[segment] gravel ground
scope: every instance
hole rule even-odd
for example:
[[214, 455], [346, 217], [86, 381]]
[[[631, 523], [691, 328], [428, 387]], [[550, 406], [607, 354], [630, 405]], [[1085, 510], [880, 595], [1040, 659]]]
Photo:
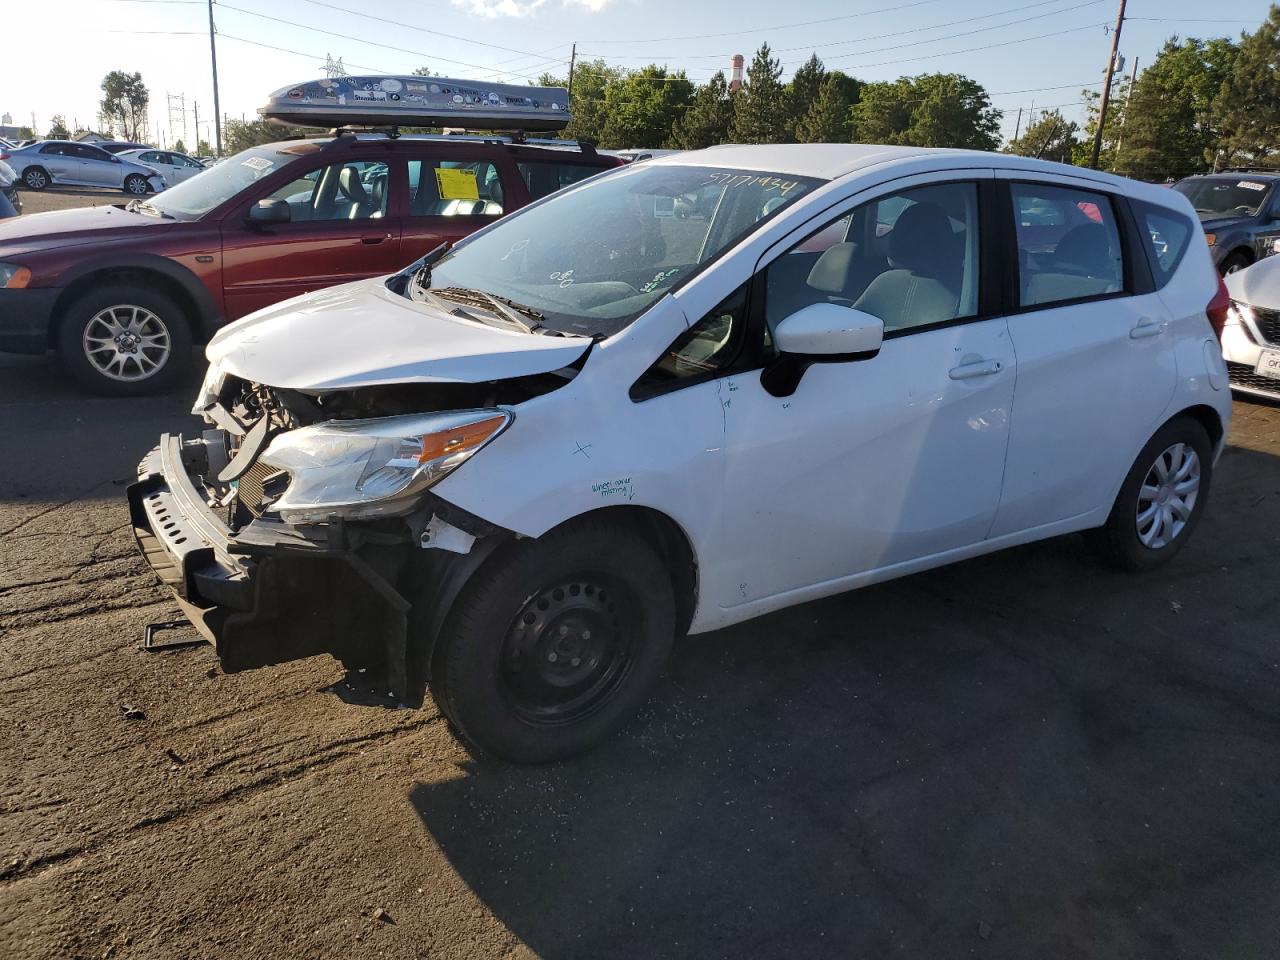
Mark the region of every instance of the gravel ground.
[[77, 394], [52, 360], [0, 356], [0, 956], [18, 958], [430, 958], [939, 957], [1272, 957], [1280, 937], [1280, 865], [1274, 851], [1280, 820], [1280, 633], [1275, 604], [1280, 541], [1280, 408], [1241, 402], [1203, 526], [1172, 566], [1139, 578], [1099, 570], [1076, 537], [1043, 543], [790, 610], [680, 644], [656, 695], [623, 734], [589, 756], [552, 768], [516, 768], [468, 756], [434, 709], [398, 710], [352, 705], [328, 690], [343, 674], [328, 658], [223, 676], [208, 646], [153, 655], [137, 650], [143, 625], [177, 612], [134, 551], [121, 486], [160, 430], [183, 428], [195, 379], [170, 396], [123, 401]]
[[118, 190], [105, 190], [81, 189], [65, 187], [52, 187], [39, 192], [24, 189], [21, 193], [24, 215], [83, 206], [95, 206], [127, 203], [132, 198]]

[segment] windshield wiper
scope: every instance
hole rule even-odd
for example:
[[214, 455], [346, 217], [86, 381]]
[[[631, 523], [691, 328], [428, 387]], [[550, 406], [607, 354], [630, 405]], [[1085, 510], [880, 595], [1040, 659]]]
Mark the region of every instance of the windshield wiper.
[[477, 289], [467, 288], [443, 288], [430, 291], [433, 295], [472, 307], [479, 307], [503, 319], [527, 332], [532, 333], [539, 329], [543, 315], [535, 309], [504, 297], [499, 297]]

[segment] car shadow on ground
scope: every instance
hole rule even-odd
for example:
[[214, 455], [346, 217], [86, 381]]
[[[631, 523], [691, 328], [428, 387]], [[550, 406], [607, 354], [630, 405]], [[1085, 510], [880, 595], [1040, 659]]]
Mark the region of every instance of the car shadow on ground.
[[1280, 458], [1233, 448], [1197, 536], [1170, 567], [1137, 578], [1098, 568], [1078, 537], [1045, 542], [796, 608], [680, 644], [657, 694], [624, 733], [587, 756], [556, 766], [524, 769], [477, 757], [453, 781], [416, 787], [409, 796], [430, 836], [497, 918], [539, 955], [548, 957], [997, 956], [1262, 956], [1280, 934], [1280, 870], [1273, 858], [1280, 758], [1280, 707], [1272, 587], [1280, 526]]

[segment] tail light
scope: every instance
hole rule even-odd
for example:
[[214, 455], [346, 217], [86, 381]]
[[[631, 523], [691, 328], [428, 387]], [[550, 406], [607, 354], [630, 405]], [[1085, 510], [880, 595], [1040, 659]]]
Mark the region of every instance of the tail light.
[[6, 161], [10, 159], [11, 155], [6, 152], [0, 151], [0, 161]]
[[1217, 339], [1221, 342], [1231, 305], [1231, 300], [1222, 278], [1218, 276], [1218, 289], [1206, 308], [1206, 313]]

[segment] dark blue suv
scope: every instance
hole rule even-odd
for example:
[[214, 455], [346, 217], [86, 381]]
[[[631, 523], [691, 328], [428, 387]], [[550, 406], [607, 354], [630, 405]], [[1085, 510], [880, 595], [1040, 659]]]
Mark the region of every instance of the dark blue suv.
[[1187, 177], [1172, 186], [1186, 196], [1195, 208], [1209, 243], [1214, 263], [1223, 275], [1231, 274], [1259, 260], [1280, 251], [1280, 171], [1232, 170], [1220, 173]]

